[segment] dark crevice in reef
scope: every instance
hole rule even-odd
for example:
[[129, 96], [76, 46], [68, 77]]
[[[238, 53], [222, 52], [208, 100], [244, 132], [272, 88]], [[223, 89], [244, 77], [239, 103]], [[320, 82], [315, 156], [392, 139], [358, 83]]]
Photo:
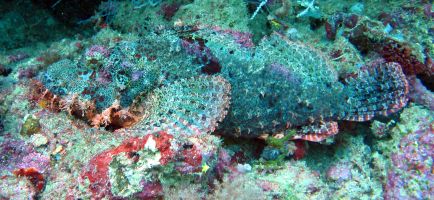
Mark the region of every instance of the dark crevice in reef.
[[[30, 2], [24, 1], [16, 1], [4, 0], [0, 5], [0, 20], [2, 29], [0, 31], [1, 36], [0, 41], [0, 51], [4, 51], [18, 48], [27, 47], [43, 42], [57, 41], [67, 37], [72, 37], [77, 34], [86, 35], [94, 31], [90, 28], [92, 27], [87, 28], [78, 24], [78, 20], [85, 20], [81, 17], [89, 17], [94, 14], [94, 10], [86, 12], [87, 16], [82, 10], [73, 9], [77, 6], [82, 6], [86, 3], [77, 3], [77, 1], [60, 1], [54, 13], [51, 7], [56, 1], [50, 1], [34, 0]], [[90, 1], [96, 4], [100, 1]], [[62, 4], [68, 5], [69, 7], [63, 6], [61, 8]], [[74, 2], [78, 5], [73, 6]], [[78, 14], [81, 16], [72, 16]]]
[[32, 0], [33, 3], [38, 6], [49, 11], [56, 19], [65, 24], [71, 26], [75, 26], [80, 23], [92, 17], [102, 1], [103, 0]]

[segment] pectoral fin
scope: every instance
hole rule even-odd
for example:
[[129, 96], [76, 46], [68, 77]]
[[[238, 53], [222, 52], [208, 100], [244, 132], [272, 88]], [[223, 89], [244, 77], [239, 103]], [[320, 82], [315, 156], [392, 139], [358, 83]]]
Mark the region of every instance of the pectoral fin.
[[320, 142], [329, 137], [336, 135], [339, 131], [337, 122], [331, 121], [329, 122], [325, 122], [307, 125], [300, 128], [301, 129], [297, 131], [297, 134], [292, 137], [293, 140], [298, 139], [315, 142]]

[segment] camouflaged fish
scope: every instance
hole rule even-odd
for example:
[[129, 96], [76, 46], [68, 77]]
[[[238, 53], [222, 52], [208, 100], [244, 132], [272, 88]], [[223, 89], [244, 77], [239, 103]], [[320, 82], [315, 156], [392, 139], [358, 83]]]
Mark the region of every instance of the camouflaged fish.
[[217, 59], [222, 67], [221, 75], [232, 85], [230, 110], [221, 127], [224, 133], [244, 137], [256, 137], [264, 133], [272, 134], [287, 129], [298, 129], [297, 134], [292, 138], [318, 142], [339, 132], [336, 120], [361, 121], [367, 121], [378, 115], [387, 115], [395, 112], [407, 104], [408, 85], [400, 66], [396, 63], [389, 63], [379, 60], [362, 67], [357, 74], [342, 81], [338, 80], [338, 74], [320, 52], [304, 44], [291, 41], [276, 33], [261, 41], [257, 48], [245, 48], [232, 42], [225, 36], [214, 34], [210, 37], [205, 37], [207, 41], [206, 45]]
[[[378, 115], [387, 115], [397, 111], [407, 103], [408, 86], [399, 64], [376, 61], [360, 69], [359, 73], [343, 81], [339, 81], [337, 73], [320, 52], [304, 44], [291, 41], [276, 33], [264, 39], [256, 46], [249, 40], [249, 36], [242, 33], [207, 28], [190, 33], [188, 37], [168, 31], [161, 34], [149, 34], [139, 41], [126, 41], [109, 50], [110, 54], [102, 58], [99, 70], [94, 70], [85, 63], [77, 63], [70, 61], [61, 61], [50, 66], [40, 79], [49, 89], [59, 95], [72, 92], [80, 94], [85, 98], [96, 101], [101, 110], [111, 105], [114, 100], [120, 96], [121, 105], [125, 107], [139, 94], [144, 93], [147, 99], [145, 108], [147, 112], [140, 123], [145, 127], [163, 126], [173, 124], [184, 129], [191, 126], [203, 127], [205, 122], [214, 124], [223, 120], [218, 128], [220, 133], [245, 137], [257, 137], [264, 133], [271, 134], [290, 129], [298, 129], [297, 135], [292, 138], [313, 141], [321, 141], [338, 132], [337, 120], [366, 121]], [[152, 95], [160, 85], [179, 83], [195, 85], [193, 80], [197, 80], [200, 87], [220, 88], [214, 84], [226, 89], [211, 95], [210, 100], [198, 98], [198, 94], [207, 90], [175, 88], [168, 93], [164, 92], [159, 93], [157, 102]], [[228, 96], [231, 97], [228, 115], [223, 119], [222, 110], [213, 114], [215, 106], [220, 104], [214, 102], [228, 102], [222, 105], [229, 106]], [[221, 77], [217, 79], [194, 79], [204, 73]], [[220, 116], [217, 121], [208, 119], [210, 115]], [[226, 84], [231, 86], [230, 95], [228, 90]]]

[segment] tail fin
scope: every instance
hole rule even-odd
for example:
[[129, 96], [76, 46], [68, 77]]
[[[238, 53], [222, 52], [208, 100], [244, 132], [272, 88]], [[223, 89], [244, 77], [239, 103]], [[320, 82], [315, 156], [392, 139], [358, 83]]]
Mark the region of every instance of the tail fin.
[[399, 64], [391, 62], [386, 63], [384, 60], [379, 60], [373, 62], [369, 65], [361, 69], [355, 78], [351, 77], [345, 80], [346, 84], [346, 100], [348, 105], [345, 111], [341, 113], [339, 117], [343, 120], [356, 121], [367, 121], [378, 115], [388, 115], [397, 111], [406, 105], [407, 101], [408, 88], [408, 84]]

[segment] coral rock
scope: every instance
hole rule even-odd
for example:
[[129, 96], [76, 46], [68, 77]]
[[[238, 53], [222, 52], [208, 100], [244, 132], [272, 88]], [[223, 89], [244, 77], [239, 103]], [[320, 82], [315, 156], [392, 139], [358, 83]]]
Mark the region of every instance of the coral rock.
[[41, 128], [40, 124], [39, 119], [32, 115], [29, 115], [25, 120], [22, 126], [20, 133], [23, 136], [30, 136], [39, 132]]
[[433, 128], [434, 124], [431, 122], [427, 122], [431, 124], [422, 125], [419, 130], [410, 133], [401, 139], [398, 152], [392, 155], [392, 167], [388, 174], [384, 197], [386, 199], [428, 199], [434, 195], [434, 179], [432, 166], [434, 155], [434, 141]]

